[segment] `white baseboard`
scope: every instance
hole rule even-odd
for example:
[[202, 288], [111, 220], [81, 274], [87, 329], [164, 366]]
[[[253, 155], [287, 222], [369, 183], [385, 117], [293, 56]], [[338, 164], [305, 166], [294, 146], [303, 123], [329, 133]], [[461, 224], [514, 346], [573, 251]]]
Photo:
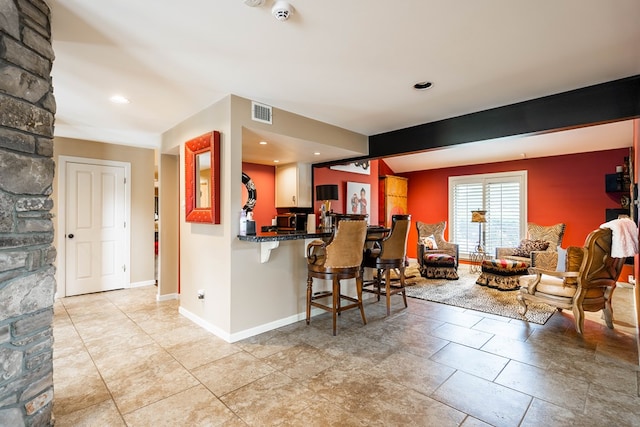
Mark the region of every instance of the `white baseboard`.
[[230, 335], [226, 332], [196, 315], [185, 309], [184, 307], [180, 306], [178, 312], [199, 326], [210, 332], [216, 336], [228, 342], [232, 342], [230, 339]]
[[130, 283], [129, 288], [134, 288], [152, 285], [155, 285], [155, 280], [145, 280], [147, 281], [134, 282]]
[[172, 300], [178, 300], [180, 299], [180, 295], [177, 293], [170, 293], [172, 294], [158, 295], [157, 295], [156, 299], [158, 302]]
[[306, 319], [306, 313], [299, 313], [299, 314], [290, 316], [286, 318], [281, 319], [251, 328], [231, 335], [231, 342], [235, 342], [244, 339], [284, 326]]
[[[226, 332], [196, 315], [181, 307], [179, 307], [179, 313], [203, 328], [208, 331], [227, 342], [232, 343], [284, 326], [306, 319], [306, 313], [301, 313], [251, 328], [232, 334]], [[311, 313], [312, 317], [318, 314], [327, 312], [317, 308], [313, 308]]]

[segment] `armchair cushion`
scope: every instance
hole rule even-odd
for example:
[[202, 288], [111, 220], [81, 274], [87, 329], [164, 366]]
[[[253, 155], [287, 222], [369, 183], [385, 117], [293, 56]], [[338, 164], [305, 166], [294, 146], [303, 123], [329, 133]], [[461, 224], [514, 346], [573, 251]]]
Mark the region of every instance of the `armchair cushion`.
[[[563, 298], [567, 299], [566, 303], [569, 303], [576, 293], [578, 289], [577, 284], [571, 285], [566, 284], [567, 280], [572, 280], [576, 281], [577, 272], [554, 272], [536, 269], [536, 273], [539, 273], [540, 277], [537, 275], [522, 276], [520, 282], [521, 287], [525, 288], [527, 293], [533, 294], [537, 293], [552, 296], [559, 299]], [[602, 296], [604, 292], [604, 288], [588, 288], [585, 293], [585, 298], [597, 298]], [[535, 289], [526, 289], [535, 284]]]
[[523, 239], [518, 247], [514, 250], [512, 255], [522, 257], [529, 258], [532, 251], [545, 251], [549, 246], [549, 242], [544, 240], [537, 240]]

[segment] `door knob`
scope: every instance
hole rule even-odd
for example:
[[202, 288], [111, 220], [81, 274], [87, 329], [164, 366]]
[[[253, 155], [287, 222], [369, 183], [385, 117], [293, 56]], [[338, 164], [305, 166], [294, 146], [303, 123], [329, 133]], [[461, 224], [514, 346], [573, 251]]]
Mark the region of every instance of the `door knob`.
[[71, 239], [75, 238], [74, 237], [74, 234], [68, 234], [68, 238]]

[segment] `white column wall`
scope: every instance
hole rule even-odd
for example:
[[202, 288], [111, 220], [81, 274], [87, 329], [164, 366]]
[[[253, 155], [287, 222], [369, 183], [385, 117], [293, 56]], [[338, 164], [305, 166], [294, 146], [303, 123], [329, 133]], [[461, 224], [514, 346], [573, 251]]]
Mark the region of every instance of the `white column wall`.
[[[223, 338], [227, 337], [231, 328], [230, 317], [231, 257], [230, 243], [237, 230], [233, 225], [231, 210], [232, 190], [236, 187], [232, 178], [232, 159], [239, 156], [238, 149], [231, 146], [230, 113], [230, 96], [225, 98], [186, 120], [163, 134], [163, 151], [169, 150], [179, 144], [180, 149], [180, 218], [180, 312]], [[221, 224], [217, 225], [185, 222], [185, 196], [184, 143], [192, 138], [217, 129], [221, 135], [221, 169], [220, 173], [221, 185]], [[197, 298], [198, 290], [204, 290], [205, 298], [201, 300]]]
[[[351, 150], [355, 155], [368, 153], [368, 140], [365, 136], [283, 111], [274, 109], [274, 125], [263, 125], [250, 119], [251, 101], [231, 95], [186, 120], [163, 134], [161, 152], [168, 152], [180, 146], [180, 312], [227, 341], [235, 341], [295, 321], [305, 312], [306, 280], [306, 268], [304, 256], [304, 240], [281, 242], [280, 247], [274, 250], [268, 263], [260, 263], [260, 247], [258, 243], [242, 242], [237, 239], [239, 228], [239, 214], [242, 207], [242, 131], [244, 127], [264, 128], [284, 135], [293, 134], [297, 137]], [[184, 164], [184, 142], [212, 130], [221, 132], [221, 225], [185, 223]], [[205, 300], [198, 300], [198, 290], [205, 290]]]

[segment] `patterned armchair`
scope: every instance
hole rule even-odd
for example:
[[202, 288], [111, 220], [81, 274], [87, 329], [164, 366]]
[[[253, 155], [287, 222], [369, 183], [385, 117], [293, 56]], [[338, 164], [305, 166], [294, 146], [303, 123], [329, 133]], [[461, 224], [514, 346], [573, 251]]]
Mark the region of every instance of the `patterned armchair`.
[[[518, 248], [496, 248], [496, 259], [506, 259], [525, 262], [531, 267], [537, 267], [549, 270], [555, 270], [558, 262], [558, 256], [557, 247], [561, 246], [566, 226], [563, 222], [550, 226], [543, 226], [532, 223], [527, 223], [527, 235]], [[537, 250], [535, 241], [541, 241], [549, 243], [545, 250]]]
[[613, 258], [611, 253], [612, 245], [612, 229], [599, 229], [591, 232], [587, 238], [584, 247], [571, 246], [567, 248], [566, 266], [565, 271], [559, 272], [554, 270], [550, 271], [537, 268], [532, 268], [533, 275], [520, 277], [521, 289], [517, 299], [521, 305], [520, 314], [525, 315], [528, 303], [543, 303], [562, 309], [572, 310], [574, 316], [575, 328], [578, 333], [582, 334], [584, 330], [584, 311], [596, 312], [602, 310], [606, 325], [613, 330], [613, 312], [611, 304], [611, 298], [616, 286], [616, 282], [624, 263], [624, 258]]
[[[434, 224], [430, 224], [417, 221], [416, 225], [418, 233], [417, 256], [419, 267], [421, 272], [426, 268], [424, 264], [424, 256], [431, 253], [436, 254], [447, 254], [455, 257], [455, 268], [458, 268], [459, 254], [459, 248], [458, 244], [447, 242], [444, 238], [444, 231], [446, 227], [446, 221], [442, 221]], [[432, 235], [437, 248], [429, 249], [429, 244], [427, 242]]]

